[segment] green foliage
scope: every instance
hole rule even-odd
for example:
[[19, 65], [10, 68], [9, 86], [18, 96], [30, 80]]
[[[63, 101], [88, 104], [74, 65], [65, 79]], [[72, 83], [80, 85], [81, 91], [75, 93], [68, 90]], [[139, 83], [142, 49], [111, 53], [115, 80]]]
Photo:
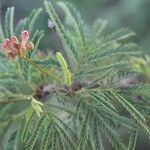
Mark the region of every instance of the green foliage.
[[0, 42], [2, 43], [4, 39], [4, 33], [3, 32], [1, 22], [0, 25]]
[[5, 16], [5, 33], [7, 38], [9, 38], [13, 36], [14, 32], [13, 29], [14, 31], [13, 27], [14, 19], [14, 7], [10, 7], [12, 8], [8, 8]]
[[[42, 11], [42, 9], [40, 8], [38, 9], [36, 9], [32, 10], [32, 11], [29, 16], [21, 20], [20, 21], [16, 26], [15, 29], [16, 33], [20, 34], [20, 32], [24, 30], [29, 30], [27, 31], [33, 32], [33, 28], [39, 16]], [[36, 31], [35, 33], [37, 34]], [[33, 35], [35, 34], [30, 34]]]
[[46, 10], [53, 22], [57, 31], [57, 33], [62, 40], [63, 43], [66, 48], [67, 46], [66, 51], [63, 51], [64, 56], [65, 56], [71, 68], [72, 68], [72, 66], [70, 61], [68, 55], [72, 55], [71, 52], [75, 55], [72, 56], [77, 57], [77, 53], [70, 35], [69, 31], [66, 31], [64, 26], [62, 25], [60, 20], [52, 6], [51, 3], [50, 3], [46, 1], [44, 1], [44, 3]]
[[[134, 150], [136, 146], [136, 142], [138, 133], [138, 129], [142, 127], [150, 137], [150, 119], [149, 114], [150, 110], [149, 106], [150, 104], [149, 100], [150, 96], [149, 91], [150, 86], [149, 83], [140, 84], [136, 83], [121, 85], [122, 81], [138, 74], [138, 72], [133, 66], [131, 59], [136, 56], [140, 56], [140, 51], [138, 47], [135, 43], [127, 42], [127, 39], [136, 34], [128, 29], [121, 29], [116, 31], [109, 35], [105, 35], [106, 21], [98, 19], [94, 22], [92, 27], [87, 26], [82, 19], [79, 13], [71, 4], [62, 2], [56, 3], [64, 10], [66, 17], [63, 25], [60, 20], [51, 3], [44, 0], [44, 5], [51, 20], [54, 24], [54, 28], [64, 46], [58, 53], [49, 55], [48, 52], [37, 52], [38, 46], [41, 40], [44, 35], [43, 31], [37, 30], [33, 34], [35, 23], [42, 9], [33, 10], [28, 17], [20, 21], [13, 31], [13, 22], [14, 8], [8, 8], [4, 23], [7, 28], [7, 33], [0, 25], [0, 39], [1, 45], [5, 38], [10, 38], [13, 34], [20, 35], [20, 32], [25, 29], [29, 31], [31, 35], [30, 39], [35, 45], [34, 49], [21, 56], [15, 61], [10, 60], [4, 55], [4, 51], [1, 51], [0, 56], [0, 124], [1, 129], [0, 136], [0, 142], [3, 149], [11, 149], [18, 150], [22, 149], [29, 150], [54, 150], [67, 149], [72, 150], [76, 149], [81, 150], [104, 150], [106, 147], [103, 142], [106, 137], [114, 149], [118, 150]], [[119, 131], [122, 127], [130, 131], [129, 142], [125, 143]], [[14, 132], [9, 132], [11, 130]]]
[[8, 145], [6, 145], [5, 150], [12, 150], [14, 147], [15, 140], [16, 136], [16, 132], [12, 133], [12, 134], [8, 142]]
[[144, 60], [144, 58], [132, 57], [131, 60], [133, 67], [136, 71], [142, 74], [145, 78], [146, 81], [147, 79], [147, 82], [150, 82], [150, 58], [147, 54], [147, 57], [146, 55]]
[[45, 122], [44, 123], [44, 118], [46, 117], [42, 116], [40, 120], [38, 122], [37, 127], [36, 125], [35, 129], [30, 137], [27, 141], [25, 146], [25, 150], [32, 150], [38, 137], [39, 137], [41, 131], [43, 127]]
[[130, 133], [129, 142], [128, 146], [128, 150], [134, 150], [136, 146], [137, 136], [137, 130], [131, 130]]
[[67, 63], [66, 62], [64, 58], [61, 53], [57, 53], [56, 56], [58, 60], [58, 61], [60, 64], [62, 70], [64, 74], [64, 80], [66, 81], [64, 81], [66, 85], [66, 86], [70, 86], [71, 84], [71, 74], [69, 70], [68, 69]]

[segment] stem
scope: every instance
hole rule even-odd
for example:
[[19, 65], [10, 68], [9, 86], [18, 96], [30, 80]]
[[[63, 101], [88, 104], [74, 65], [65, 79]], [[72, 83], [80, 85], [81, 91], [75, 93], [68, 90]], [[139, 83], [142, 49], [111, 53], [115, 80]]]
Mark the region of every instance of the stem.
[[2, 104], [15, 103], [21, 101], [29, 101], [29, 99], [22, 99], [24, 100], [17, 99], [9, 100], [11, 99], [7, 100], [0, 100], [0, 104]]
[[13, 103], [24, 101], [31, 101], [33, 96], [34, 95], [25, 96], [27, 95], [17, 95], [19, 96], [15, 95], [12, 95], [14, 94], [11, 95], [16, 97], [16, 99], [13, 99], [9, 100], [11, 99], [4, 100], [0, 100], [0, 104], [4, 104]]

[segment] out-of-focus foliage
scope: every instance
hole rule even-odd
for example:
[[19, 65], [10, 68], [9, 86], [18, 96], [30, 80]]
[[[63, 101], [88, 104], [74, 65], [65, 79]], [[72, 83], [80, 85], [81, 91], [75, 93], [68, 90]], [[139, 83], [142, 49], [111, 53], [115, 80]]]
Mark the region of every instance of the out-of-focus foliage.
[[132, 57], [131, 60], [133, 67], [133, 68], [144, 76], [146, 81], [149, 82], [150, 82], [150, 57], [146, 55], [144, 60], [144, 58], [142, 58]]
[[[99, 17], [105, 20], [108, 20], [109, 24], [107, 29], [112, 31], [113, 30], [122, 27], [128, 27], [134, 31], [137, 35], [135, 40], [142, 46], [145, 52], [150, 54], [149, 50], [150, 44], [150, 27], [150, 1], [148, 0], [81, 0], [62, 0], [65, 1], [71, 1], [80, 11], [88, 24], [92, 24], [95, 19], [95, 18], [99, 18]], [[42, 3], [42, 0], [1, 0], [2, 9], [2, 13], [3, 15], [7, 6], [16, 6], [16, 21], [23, 17], [30, 12], [33, 8], [40, 7], [41, 7]], [[47, 26], [47, 22], [45, 17], [45, 21], [44, 19], [39, 23], [38, 24], [45, 27]], [[64, 14], [61, 9], [57, 7], [57, 11], [59, 15], [63, 18]], [[56, 48], [56, 43], [55, 46]]]
[[149, 50], [150, 44], [149, 45], [150, 37], [150, 1], [148, 0], [87, 0], [89, 1], [85, 0], [79, 1], [81, 0], [75, 0], [77, 1], [72, 0], [73, 3], [77, 5], [79, 9], [87, 20], [87, 22], [88, 22], [92, 23], [94, 18], [100, 17], [109, 21], [109, 26], [108, 24], [110, 30], [115, 29], [121, 26], [124, 27], [129, 27], [136, 32], [137, 36], [136, 37], [136, 42], [139, 42], [144, 48], [146, 52], [150, 54]]

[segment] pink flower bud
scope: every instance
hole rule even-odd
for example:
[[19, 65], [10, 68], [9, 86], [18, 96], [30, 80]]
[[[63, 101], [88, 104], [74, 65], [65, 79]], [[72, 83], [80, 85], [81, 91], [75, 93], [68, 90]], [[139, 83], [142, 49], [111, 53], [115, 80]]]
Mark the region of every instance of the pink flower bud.
[[23, 56], [27, 50], [30, 50], [34, 48], [34, 46], [32, 42], [28, 42], [29, 38], [29, 35], [28, 30], [27, 32], [26, 30], [22, 32], [22, 39], [21, 43], [20, 40], [19, 42], [16, 36], [14, 36], [10, 39], [5, 39], [2, 45], [2, 47], [5, 51], [6, 55], [10, 58], [14, 60], [18, 55]]
[[2, 45], [2, 48], [6, 50], [7, 49], [10, 47], [11, 43], [12, 42], [8, 39], [5, 39], [5, 40]]
[[15, 60], [17, 55], [17, 50], [14, 46], [14, 44], [15, 44], [17, 40], [16, 37], [12, 37], [14, 38], [11, 38], [11, 40], [9, 39], [5, 39], [5, 40], [2, 45], [3, 50], [4, 49], [7, 56], [12, 59]]
[[21, 42], [22, 47], [25, 47], [29, 38], [29, 34], [28, 31], [24, 30], [22, 33], [22, 44]]
[[13, 46], [14, 49], [16, 49], [16, 51], [19, 51], [21, 47], [21, 44], [19, 43], [14, 43]]
[[26, 44], [26, 50], [32, 50], [34, 47], [33, 43], [31, 42], [30, 42]]
[[17, 56], [17, 53], [15, 51], [13, 52], [14, 51], [7, 53], [7, 55], [10, 59], [15, 60]]
[[14, 36], [9, 40], [11, 40], [11, 44], [15, 44], [18, 43], [18, 40], [16, 36]]

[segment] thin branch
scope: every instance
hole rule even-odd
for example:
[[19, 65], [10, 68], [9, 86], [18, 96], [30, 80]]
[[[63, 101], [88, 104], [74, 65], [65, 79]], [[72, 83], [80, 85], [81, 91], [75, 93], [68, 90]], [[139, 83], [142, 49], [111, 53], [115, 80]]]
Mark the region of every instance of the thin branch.
[[23, 101], [29, 101], [29, 99], [22, 99], [24, 100], [18, 99], [11, 99], [7, 100], [0, 100], [0, 104], [6, 104], [11, 103], [15, 103]]

